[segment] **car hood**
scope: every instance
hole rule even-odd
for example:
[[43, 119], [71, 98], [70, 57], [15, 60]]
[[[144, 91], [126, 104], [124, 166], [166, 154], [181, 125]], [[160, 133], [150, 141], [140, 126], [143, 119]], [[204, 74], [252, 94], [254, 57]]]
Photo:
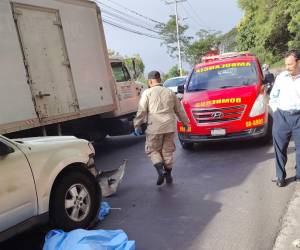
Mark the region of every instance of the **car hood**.
[[[203, 107], [226, 106], [234, 104], [250, 104], [256, 99], [252, 97], [256, 95], [258, 89], [256, 85], [252, 86], [246, 86], [234, 88], [211, 90], [206, 91], [190, 92], [185, 93], [183, 101], [184, 103], [188, 103], [192, 107]], [[224, 100], [226, 104], [217, 103], [218, 101], [222, 101]]]
[[72, 141], [77, 140], [77, 138], [73, 136], [46, 136], [44, 137], [36, 137], [22, 138], [14, 139], [14, 141], [21, 143], [45, 143], [50, 142], [48, 143], [55, 142], [68, 141]]

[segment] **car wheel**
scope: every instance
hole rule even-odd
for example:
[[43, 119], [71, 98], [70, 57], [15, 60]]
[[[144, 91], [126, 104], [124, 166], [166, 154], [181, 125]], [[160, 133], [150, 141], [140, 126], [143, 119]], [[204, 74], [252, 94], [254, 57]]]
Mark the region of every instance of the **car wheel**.
[[55, 186], [51, 196], [50, 211], [50, 219], [51, 225], [68, 231], [77, 228], [86, 228], [96, 218], [101, 202], [101, 191], [97, 183], [92, 177], [85, 173], [77, 170], [76, 172], [69, 172], [61, 178]]
[[260, 142], [263, 144], [272, 144], [272, 132], [273, 122], [273, 118], [269, 113], [268, 120], [268, 125], [266, 135], [264, 137], [260, 138]]
[[190, 142], [184, 142], [180, 140], [180, 143], [183, 149], [188, 150], [189, 150], [193, 149], [194, 143]]

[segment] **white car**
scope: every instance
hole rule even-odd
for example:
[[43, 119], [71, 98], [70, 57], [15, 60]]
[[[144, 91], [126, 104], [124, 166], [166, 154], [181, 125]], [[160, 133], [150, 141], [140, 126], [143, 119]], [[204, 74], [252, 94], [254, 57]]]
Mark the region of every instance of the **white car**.
[[97, 181], [97, 173], [94, 162], [94, 158], [95, 152], [93, 146], [87, 141], [70, 136], [66, 137], [62, 136], [58, 137], [42, 137], [11, 140], [0, 135], [0, 242], [38, 223], [45, 222], [49, 219], [52, 226], [66, 230], [71, 230], [75, 228], [82, 228], [86, 227], [96, 219], [101, 201], [101, 189]]
[[182, 76], [178, 77], [175, 77], [167, 79], [164, 83], [163, 86], [168, 88], [172, 90], [173, 92], [177, 93], [177, 87], [180, 85], [184, 85], [187, 79], [187, 76]]

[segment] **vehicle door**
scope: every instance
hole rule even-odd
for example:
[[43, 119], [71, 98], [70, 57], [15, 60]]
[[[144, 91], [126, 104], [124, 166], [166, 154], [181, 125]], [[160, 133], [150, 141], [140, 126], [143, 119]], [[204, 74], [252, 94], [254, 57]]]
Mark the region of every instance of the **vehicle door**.
[[16, 26], [24, 57], [24, 61], [28, 77], [28, 81], [34, 101], [39, 119], [43, 121], [59, 115], [79, 112], [77, 96], [76, 96], [72, 73], [68, 55], [59, 11], [55, 9], [37, 7], [16, 3], [12, 3], [13, 11], [16, 22]]
[[141, 93], [140, 87], [132, 81], [129, 73], [127, 69], [123, 64], [122, 62], [112, 62], [111, 64], [113, 73], [117, 86], [116, 86], [119, 105], [119, 107], [121, 114], [126, 114], [132, 112], [136, 112]]
[[4, 231], [9, 228], [32, 217], [37, 214], [37, 202], [36, 193], [33, 176], [32, 175], [31, 169], [25, 156], [21, 150], [14, 144], [2, 137], [0, 137], [0, 232]]

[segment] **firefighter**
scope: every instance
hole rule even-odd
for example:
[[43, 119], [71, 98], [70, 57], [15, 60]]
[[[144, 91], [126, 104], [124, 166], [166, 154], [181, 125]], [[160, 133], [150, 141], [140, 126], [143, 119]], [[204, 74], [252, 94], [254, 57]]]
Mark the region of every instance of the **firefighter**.
[[174, 92], [162, 86], [160, 74], [158, 71], [151, 71], [148, 75], [148, 82], [149, 88], [144, 91], [140, 100], [137, 114], [134, 120], [135, 133], [136, 135], [141, 133], [141, 126], [146, 119], [147, 124], [145, 150], [146, 153], [150, 158], [158, 174], [157, 185], [162, 185], [166, 178], [166, 183], [170, 184], [174, 181], [171, 174], [173, 159], [173, 153], [175, 150], [174, 140], [176, 128], [176, 115], [186, 129], [188, 128], [188, 119], [183, 109], [179, 100], [176, 96]]

